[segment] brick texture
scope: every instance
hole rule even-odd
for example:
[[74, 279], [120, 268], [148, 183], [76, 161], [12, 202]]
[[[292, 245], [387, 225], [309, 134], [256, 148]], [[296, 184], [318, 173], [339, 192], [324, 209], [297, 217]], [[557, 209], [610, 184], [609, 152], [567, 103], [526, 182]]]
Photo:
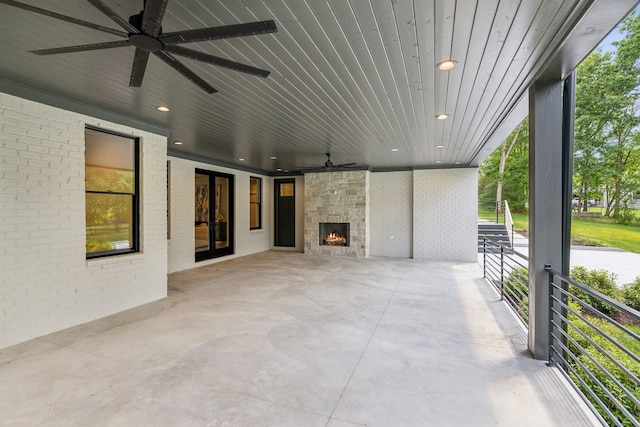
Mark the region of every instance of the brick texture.
[[411, 171], [404, 172], [389, 172], [371, 173], [370, 180], [370, 212], [371, 256], [406, 258], [412, 258], [413, 232], [413, 176]]
[[[5, 94], [0, 94], [0, 348], [8, 346], [149, 302], [166, 296], [166, 138], [161, 136], [59, 109]], [[84, 124], [141, 137], [141, 232], [142, 252], [137, 254], [86, 261], [85, 249]]]
[[419, 170], [413, 171], [413, 221], [414, 225], [413, 254], [414, 259], [430, 259], [452, 261], [477, 262], [477, 169], [473, 168], [464, 169]]

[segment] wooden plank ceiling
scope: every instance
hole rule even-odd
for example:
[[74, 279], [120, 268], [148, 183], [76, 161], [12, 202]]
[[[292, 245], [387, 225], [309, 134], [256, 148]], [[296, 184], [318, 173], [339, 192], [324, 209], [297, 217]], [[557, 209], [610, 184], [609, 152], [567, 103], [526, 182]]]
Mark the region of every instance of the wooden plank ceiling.
[[[194, 43], [184, 46], [272, 71], [267, 80], [187, 59], [182, 62], [220, 92], [209, 95], [152, 55], [141, 88], [128, 87], [134, 51], [132, 47], [44, 56], [32, 55], [31, 50], [118, 40], [115, 36], [1, 4], [1, 79], [120, 114], [130, 118], [170, 129], [169, 146], [171, 153], [271, 173], [321, 166], [330, 150], [334, 164], [353, 162], [373, 170], [477, 165], [499, 141], [492, 137], [502, 123], [515, 123], [527, 112], [521, 109], [506, 120], [535, 77], [562, 47], [564, 40], [594, 2], [587, 0], [322, 0], [170, 0], [162, 23], [164, 32], [274, 19], [279, 30], [275, 34]], [[85, 0], [38, 1], [22, 0], [26, 3], [112, 28], [120, 28]], [[103, 1], [124, 19], [141, 11], [142, 1]], [[597, 42], [626, 12], [627, 5], [620, 8], [599, 31]], [[450, 71], [439, 71], [435, 65], [446, 59], [454, 59], [458, 65]], [[163, 114], [155, 110], [158, 105], [168, 105], [172, 111]], [[440, 112], [450, 115], [446, 121], [435, 119]]]

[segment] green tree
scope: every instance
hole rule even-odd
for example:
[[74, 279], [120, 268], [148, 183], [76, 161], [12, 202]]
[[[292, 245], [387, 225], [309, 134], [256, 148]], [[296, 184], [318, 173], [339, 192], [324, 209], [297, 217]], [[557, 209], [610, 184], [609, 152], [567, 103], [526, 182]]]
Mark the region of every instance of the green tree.
[[507, 200], [511, 209], [515, 212], [524, 212], [528, 196], [528, 119], [527, 117], [479, 167], [479, 198], [482, 203], [492, 203], [496, 201]]
[[575, 192], [580, 195], [581, 201], [601, 197], [602, 191], [606, 193], [607, 210], [605, 215], [619, 216], [625, 199], [632, 191], [640, 186], [640, 138], [639, 134], [640, 120], [640, 15], [635, 14], [628, 17], [621, 26], [620, 30], [624, 37], [614, 44], [617, 48], [616, 53], [596, 51], [590, 54], [577, 69], [574, 177]]
[[[131, 207], [131, 201], [129, 196], [114, 194], [93, 194], [89, 193], [87, 197], [86, 218], [87, 226], [94, 229], [98, 226], [113, 225], [117, 231], [121, 226], [128, 223], [130, 217]], [[134, 184], [134, 175], [132, 171], [110, 169], [90, 166], [86, 168], [85, 183], [87, 189], [109, 193], [129, 193], [133, 192]]]
[[[603, 163], [598, 149], [604, 144], [604, 129], [609, 122], [613, 107], [607, 100], [607, 87], [601, 83], [611, 71], [610, 63], [611, 59], [611, 53], [603, 54], [597, 51], [587, 57], [578, 67], [576, 87], [576, 103], [574, 165], [574, 194], [579, 195], [581, 202], [594, 198], [601, 199], [601, 187], [603, 183]], [[586, 202], [582, 205], [586, 209]]]

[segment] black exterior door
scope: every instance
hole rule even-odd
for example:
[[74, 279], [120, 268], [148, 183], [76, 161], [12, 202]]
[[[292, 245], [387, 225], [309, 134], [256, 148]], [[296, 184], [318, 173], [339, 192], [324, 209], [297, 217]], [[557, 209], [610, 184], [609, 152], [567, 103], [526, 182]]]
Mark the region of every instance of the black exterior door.
[[285, 179], [281, 180], [275, 180], [275, 199], [274, 203], [275, 209], [275, 246], [295, 247], [295, 179]]
[[205, 170], [196, 169], [195, 180], [195, 260], [199, 261], [232, 254], [234, 253], [234, 176]]

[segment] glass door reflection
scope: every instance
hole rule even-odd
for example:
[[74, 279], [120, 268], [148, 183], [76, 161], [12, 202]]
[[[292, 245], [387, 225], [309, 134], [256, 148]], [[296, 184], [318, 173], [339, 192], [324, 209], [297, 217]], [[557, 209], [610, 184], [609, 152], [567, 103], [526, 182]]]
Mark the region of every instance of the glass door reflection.
[[214, 226], [215, 230], [215, 245], [216, 249], [228, 248], [230, 244], [229, 239], [229, 178], [215, 177], [215, 222]]
[[195, 178], [195, 253], [207, 251], [211, 250], [210, 237], [210, 180], [208, 175], [196, 173]]

